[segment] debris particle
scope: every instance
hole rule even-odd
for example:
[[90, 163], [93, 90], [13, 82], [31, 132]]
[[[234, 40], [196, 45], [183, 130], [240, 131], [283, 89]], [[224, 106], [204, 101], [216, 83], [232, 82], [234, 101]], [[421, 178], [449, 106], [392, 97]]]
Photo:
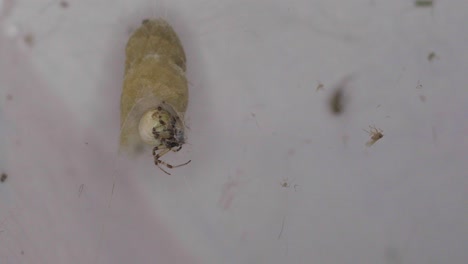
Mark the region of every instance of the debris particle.
[[418, 80], [418, 85], [417, 83], [416, 89], [420, 89], [423, 88], [423, 85], [419, 83], [421, 82]]
[[364, 131], [368, 133], [371, 137], [371, 138], [366, 144], [367, 147], [369, 147], [371, 146], [385, 135], [383, 135], [383, 130], [379, 129], [374, 126], [369, 126], [370, 130], [369, 131], [365, 130]]
[[283, 218], [280, 232], [278, 236], [278, 239], [280, 239], [284, 229], [285, 217], [285, 215]]
[[251, 111], [251, 115], [254, 119], [258, 128], [259, 128], [259, 126], [258, 122], [256, 118], [256, 114], [252, 112]]
[[419, 95], [419, 98], [421, 102], [425, 102], [426, 100], [426, 96], [424, 95]]
[[290, 186], [290, 182], [289, 184], [287, 177], [286, 180], [285, 178], [281, 184], [281, 186], [285, 188], [289, 188]]
[[29, 33], [25, 35], [24, 38], [24, 42], [30, 47], [32, 47], [34, 44], [34, 35], [31, 33]]
[[6, 99], [7, 101], [11, 101], [13, 98], [14, 97], [10, 94], [7, 94]]
[[69, 3], [68, 2], [63, 0], [63, 1], [60, 2], [60, 6], [65, 9], [66, 8], [70, 7], [69, 6]]
[[324, 85], [322, 84], [324, 83], [318, 82], [318, 84], [316, 88], [316, 91], [323, 90]]
[[413, 3], [415, 3], [415, 6], [420, 7], [431, 7], [433, 4], [433, 0], [417, 0]]
[[237, 179], [230, 179], [224, 184], [220, 199], [219, 200], [219, 204], [222, 209], [227, 210], [231, 207], [233, 201], [236, 196], [236, 195], [239, 190], [238, 190], [241, 186], [241, 182]]
[[84, 188], [84, 184], [81, 184], [79, 188], [79, 192], [78, 197], [80, 197], [82, 193]]
[[[285, 188], [289, 188], [292, 185], [289, 185], [295, 181], [293, 179], [290, 183], [287, 178], [285, 179], [284, 179], [282, 183], [280, 185]], [[295, 184], [294, 187], [293, 185], [295, 191], [296, 191], [296, 187], [300, 185]]]
[[438, 59], [438, 57], [435, 52], [430, 52], [428, 55], [427, 59], [429, 60], [427, 61], [433, 61], [434, 59]]
[[20, 255], [24, 255], [24, 251], [22, 249], [20, 253], [22, 254]]
[[8, 177], [9, 176], [5, 173], [2, 173], [0, 177], [0, 182], [3, 182], [1, 183], [5, 182]]

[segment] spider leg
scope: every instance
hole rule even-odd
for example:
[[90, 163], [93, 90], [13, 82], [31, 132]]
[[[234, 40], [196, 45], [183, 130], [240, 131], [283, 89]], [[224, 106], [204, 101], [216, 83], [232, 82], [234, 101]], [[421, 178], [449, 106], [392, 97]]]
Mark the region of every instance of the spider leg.
[[155, 165], [159, 168], [164, 172], [169, 175], [172, 175], [169, 173], [160, 166], [160, 164], [162, 164], [171, 169], [174, 168], [180, 167], [186, 165], [192, 161], [190, 160], [182, 164], [176, 165], [172, 165], [161, 160], [160, 159], [163, 155], [167, 154], [170, 150], [171, 149], [165, 149], [161, 151], [161, 152], [157, 154], [155, 153], [158, 148], [156, 146], [153, 150], [154, 155], [154, 159]]
[[176, 149], [172, 149], [173, 152], [177, 152], [181, 150], [182, 146], [180, 146]]
[[170, 173], [165, 170], [160, 166], [159, 165], [157, 162], [156, 166], [161, 170], [168, 175], [172, 175]]
[[177, 165], [172, 165], [163, 161], [158, 159], [157, 162], [160, 164], [162, 164], [171, 169], [183, 166], [188, 164], [192, 161], [190, 160], [184, 163]]
[[[161, 150], [166, 148], [164, 147], [165, 148], [160, 148], [157, 146], [156, 145], [153, 149], [152, 154], [154, 156], [158, 155], [156, 153], [156, 151]], [[161, 155], [158, 156], [160, 157], [165, 154], [165, 153]]]
[[168, 165], [172, 166], [169, 168], [175, 168], [183, 166], [188, 164], [192, 161], [190, 160], [186, 162], [178, 165], [173, 165], [167, 164]]
[[169, 149], [165, 149], [161, 151], [161, 152], [157, 154], [155, 153], [158, 148], [156, 146], [153, 150], [154, 160], [155, 165], [159, 168], [164, 172], [169, 175], [171, 175], [171, 174], [162, 168], [159, 164], [165, 164], [165, 162], [161, 161], [160, 158], [161, 157], [170, 151]]

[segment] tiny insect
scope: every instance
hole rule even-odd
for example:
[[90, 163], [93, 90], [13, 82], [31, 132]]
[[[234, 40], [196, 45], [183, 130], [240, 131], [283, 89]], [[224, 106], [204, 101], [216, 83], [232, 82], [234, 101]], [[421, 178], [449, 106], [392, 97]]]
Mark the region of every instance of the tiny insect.
[[369, 147], [371, 146], [379, 140], [384, 136], [383, 134], [383, 130], [379, 129], [374, 126], [369, 126], [370, 130], [363, 130], [366, 132], [371, 136], [371, 138], [366, 144], [367, 147]]

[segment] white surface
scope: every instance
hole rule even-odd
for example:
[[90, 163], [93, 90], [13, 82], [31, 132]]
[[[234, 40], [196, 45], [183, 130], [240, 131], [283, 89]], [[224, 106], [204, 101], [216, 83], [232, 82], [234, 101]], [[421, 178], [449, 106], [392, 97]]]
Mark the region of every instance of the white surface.
[[[468, 2], [464, 0], [438, 0], [433, 8], [415, 8], [411, 0], [385, 1], [376, 0], [212, 1], [127, 1], [121, 0], [69, 1], [69, 8], [61, 8], [57, 0], [3, 0], [0, 12], [0, 171], [8, 172], [9, 178], [0, 187], [0, 263], [377, 263], [400, 264], [466, 263], [468, 256], [468, 181], [467, 177], [468, 131], [467, 44]], [[152, 165], [151, 154], [132, 162], [116, 155], [119, 124], [119, 99], [123, 72], [124, 46], [132, 29], [148, 16], [162, 16], [168, 19], [179, 34], [187, 52], [190, 92], [188, 144], [181, 153], [169, 155], [164, 159], [174, 164], [192, 159], [189, 165], [172, 171], [172, 176], [166, 175]], [[331, 116], [326, 105], [333, 87], [348, 74], [354, 76], [347, 89], [350, 99], [346, 112], [340, 117]], [[370, 137], [362, 130], [373, 124], [384, 130], [384, 137], [369, 149], [364, 146]], [[32, 46], [25, 43], [24, 38], [28, 33], [35, 37]], [[429, 63], [427, 56], [433, 50], [439, 57]], [[318, 82], [324, 83], [324, 90], [315, 91]], [[280, 186], [285, 179], [289, 180], [290, 188]]]

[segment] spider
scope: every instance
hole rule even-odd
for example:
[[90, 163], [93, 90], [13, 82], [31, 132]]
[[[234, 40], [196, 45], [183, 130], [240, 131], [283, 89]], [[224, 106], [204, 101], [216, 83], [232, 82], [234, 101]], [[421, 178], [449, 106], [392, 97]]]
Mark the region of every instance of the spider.
[[366, 146], [370, 147], [371, 146], [385, 135], [383, 135], [383, 130], [379, 129], [374, 126], [369, 126], [370, 130], [369, 131], [365, 130], [364, 131], [368, 133], [371, 137], [371, 138], [366, 144]]
[[155, 141], [156, 145], [153, 149], [152, 153], [154, 158], [155, 165], [168, 175], [172, 175], [160, 166], [161, 164], [165, 166], [170, 169], [180, 167], [186, 165], [192, 161], [190, 160], [182, 164], [176, 165], [172, 165], [161, 160], [161, 157], [166, 154], [170, 151], [177, 152], [181, 150], [182, 146], [185, 142], [183, 127], [182, 123], [180, 121], [179, 117], [175, 117], [161, 107], [159, 106], [156, 110], [152, 115], [152, 118], [157, 122], [152, 129], [152, 135]]

